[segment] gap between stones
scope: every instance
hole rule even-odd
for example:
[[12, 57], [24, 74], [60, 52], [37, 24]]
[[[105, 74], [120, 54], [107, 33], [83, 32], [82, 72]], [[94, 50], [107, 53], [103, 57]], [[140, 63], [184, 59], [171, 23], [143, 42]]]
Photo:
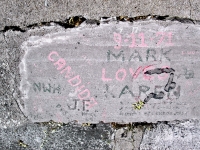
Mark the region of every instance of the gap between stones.
[[94, 24], [99, 25], [102, 23], [107, 23], [110, 21], [123, 21], [132, 22], [140, 20], [140, 21], [144, 21], [149, 19], [166, 21], [168, 20], [173, 21], [177, 21], [183, 23], [200, 24], [200, 21], [198, 20], [193, 20], [189, 18], [181, 18], [176, 16], [172, 17], [171, 17], [168, 15], [163, 16], [157, 15], [149, 15], [151, 14], [144, 16], [129, 17], [127, 16], [106, 17], [100, 17], [100, 20], [90, 19], [86, 19], [86, 18], [82, 16], [78, 16], [70, 17], [63, 21], [53, 21], [36, 23], [28, 25], [24, 27], [16, 26], [5, 26], [3, 30], [0, 30], [0, 32], [6, 32], [10, 30], [15, 31], [25, 32], [28, 31], [28, 30], [36, 27], [49, 26], [52, 24], [50, 23], [54, 23], [61, 26], [61, 27], [66, 28], [64, 29], [78, 27], [81, 23], [86, 22], [86, 24]]

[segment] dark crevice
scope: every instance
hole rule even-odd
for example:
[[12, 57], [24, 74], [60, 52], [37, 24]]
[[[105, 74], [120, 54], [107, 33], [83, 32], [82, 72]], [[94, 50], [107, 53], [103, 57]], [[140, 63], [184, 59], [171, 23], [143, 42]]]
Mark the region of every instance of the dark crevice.
[[5, 26], [3, 30], [0, 31], [1, 32], [5, 32], [9, 30], [16, 31], [25, 32], [27, 30], [22, 29], [18, 26]]
[[42, 26], [50, 26], [52, 22], [52, 21], [48, 22], [45, 22], [37, 23], [30, 25], [27, 26], [27, 28], [30, 28]]
[[142, 16], [131, 17], [125, 16], [119, 16], [118, 15], [117, 20], [122, 21], [130, 21], [131, 22], [139, 20], [151, 19], [160, 20], [165, 20], [170, 16], [168, 15], [162, 16], [156, 15], [152, 15], [148, 14], [150, 15]]
[[144, 20], [143, 21], [150, 19], [155, 20], [167, 21], [166, 20], [174, 21], [178, 21], [182, 23], [193, 23], [191, 24], [199, 23], [200, 21], [196, 20], [193, 20], [189, 18], [182, 18], [175, 16], [176, 17], [171, 17], [168, 15], [163, 16], [157, 15], [145, 15], [147, 16], [142, 16], [130, 17], [126, 16], [108, 17], [101, 17], [101, 19], [100, 20], [90, 19], [86, 19], [85, 17], [81, 16], [77, 16], [71, 17], [63, 21], [53, 21], [36, 23], [28, 25], [24, 27], [16, 26], [5, 26], [3, 30], [0, 30], [0, 32], [6, 32], [10, 30], [15, 31], [25, 32], [30, 29], [37, 27], [47, 26], [51, 26], [51, 23], [54, 23], [61, 26], [61, 27], [66, 28], [64, 29], [78, 27], [81, 23], [85, 22], [87, 24], [91, 24], [100, 25], [100, 23], [107, 23], [112, 20], [113, 21], [123, 21], [132, 22], [140, 20]]
[[146, 126], [146, 127], [150, 127], [155, 123], [142, 122], [137, 122], [133, 123], [134, 127], [138, 127], [137, 128], [141, 126], [141, 127]]
[[190, 23], [195, 24], [196, 21], [189, 18], [182, 18], [178, 17], [174, 17], [169, 20], [174, 21], [178, 21], [182, 23]]
[[[18, 26], [5, 26], [3, 30], [0, 31], [1, 32], [5, 32], [10, 30], [15, 31], [25, 32], [30, 29], [37, 27], [47, 26], [51, 26], [51, 23], [53, 23], [57, 24], [66, 29], [67, 28], [73, 28], [78, 26], [87, 19], [81, 16], [73, 16], [75, 17], [71, 17], [63, 21], [53, 21], [45, 22], [35, 23], [22, 28]], [[89, 23], [92, 21], [87, 22]]]
[[168, 16], [169, 18], [169, 15], [161, 16], [156, 16], [155, 14], [154, 18], [158, 20], [165, 20]]

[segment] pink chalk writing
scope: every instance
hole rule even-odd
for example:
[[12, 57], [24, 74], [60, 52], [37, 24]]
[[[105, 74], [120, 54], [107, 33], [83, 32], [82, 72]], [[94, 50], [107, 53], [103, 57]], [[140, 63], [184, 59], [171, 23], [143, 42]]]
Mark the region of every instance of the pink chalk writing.
[[163, 32], [158, 32], [157, 31], [156, 36], [159, 36], [160, 34], [160, 38], [158, 42], [157, 41], [157, 45], [159, 45], [163, 42], [165, 33]]
[[65, 78], [69, 78], [70, 76], [74, 76], [72, 75], [75, 73], [71, 72], [71, 68], [72, 67], [68, 66], [60, 72], [61, 74], [65, 72], [66, 74], [65, 73]]
[[131, 74], [131, 77], [132, 75], [133, 79], [136, 79], [142, 70], [142, 67], [140, 67], [134, 72], [132, 68], [129, 68], [129, 70]]
[[172, 32], [168, 32], [167, 36], [168, 34], [168, 45], [171, 46], [173, 45], [172, 40]]
[[53, 64], [56, 68], [57, 70], [61, 70], [60, 72], [61, 74], [66, 73], [65, 76], [66, 79], [70, 86], [75, 87], [76, 87], [76, 89], [79, 93], [78, 92], [78, 97], [80, 100], [84, 100], [89, 99], [86, 104], [87, 104], [88, 108], [89, 109], [98, 104], [96, 100], [92, 97], [91, 98], [90, 90], [86, 88], [85, 89], [85, 85], [82, 85], [82, 80], [80, 76], [81, 75], [73, 75], [76, 74], [70, 71], [72, 70], [70, 66], [66, 66], [67, 64], [65, 60], [66, 59], [61, 58], [57, 51], [53, 51], [49, 53], [48, 58]]
[[87, 56], [83, 55], [82, 57], [86, 63], [89, 63], [87, 64], [92, 65], [91, 59], [90, 61], [89, 58]]
[[[129, 73], [132, 78], [132, 79], [136, 79], [139, 75], [140, 74], [144, 75], [143, 76], [143, 79], [146, 80], [153, 80], [154, 78], [154, 76], [146, 74], [143, 73], [147, 71], [148, 70], [150, 70], [155, 69], [154, 65], [150, 65], [146, 66], [142, 66], [138, 67], [135, 71], [131, 68], [129, 68]], [[106, 70], [105, 68], [102, 68], [102, 78], [101, 76], [102, 81], [106, 82], [113, 81], [111, 80], [116, 79], [118, 81], [124, 81], [126, 79], [127, 73], [128, 71], [126, 69], [122, 68], [118, 69], [115, 74], [115, 78], [113, 78], [107, 75], [110, 75]], [[168, 78], [169, 76], [169, 75], [165, 73], [165, 74], [160, 75], [158, 74], [157, 76], [159, 80], [164, 80]], [[169, 66], [162, 66], [164, 67], [160, 67], [163, 68], [169, 68]]]
[[140, 33], [139, 32], [138, 37], [141, 38], [141, 44], [138, 45], [138, 47], [147, 47], [147, 44], [145, 44], [145, 40], [144, 33]]
[[135, 35], [133, 34], [131, 34], [132, 42], [130, 46], [128, 47], [132, 48], [136, 46], [135, 43]]
[[113, 79], [109, 78], [106, 78], [105, 75], [106, 71], [105, 73], [105, 68], [102, 68], [102, 80], [105, 81], [111, 81]]
[[122, 39], [120, 34], [118, 33], [114, 33], [114, 39], [116, 43], [117, 41], [117, 45], [113, 48], [117, 49], [120, 49], [121, 47], [121, 41]]
[[[123, 40], [126, 44], [128, 41], [132, 41], [131, 42], [129, 46], [130, 48], [139, 47], [148, 47], [147, 43], [146, 42], [147, 39], [145, 39], [145, 34], [142, 32], [138, 34], [135, 34], [133, 33], [126, 37], [124, 38], [126, 39], [122, 40], [122, 35], [119, 33], [115, 33], [115, 32], [113, 33], [114, 37], [113, 38], [116, 43], [117, 44], [113, 47], [118, 50], [121, 48], [121, 47], [123, 43], [122, 42]], [[171, 46], [173, 45], [172, 40], [172, 34], [173, 36], [172, 32], [157, 32], [155, 36], [156, 37], [151, 37], [149, 41], [148, 39], [148, 42], [154, 42], [157, 44], [154, 46], [159, 46], [163, 44], [167, 46]], [[140, 43], [136, 43], [136, 41], [137, 37], [140, 41]], [[131, 40], [128, 39], [131, 38]]]
[[[119, 81], [123, 81], [125, 79], [126, 75], [126, 70], [122, 68], [123, 69], [119, 69], [116, 73], [116, 79]], [[121, 74], [121, 77], [119, 77], [119, 74]]]
[[169, 33], [163, 32], [158, 32], [157, 31], [156, 36], [160, 36], [160, 38], [157, 44], [157, 45], [161, 45], [161, 43], [165, 41], [164, 40], [167, 36], [168, 40], [167, 44], [170, 46], [172, 46], [173, 45], [172, 40], [172, 32], [167, 32]]
[[182, 51], [181, 54], [184, 55], [194, 55], [198, 54], [199, 56], [200, 52], [196, 50], [197, 51]]

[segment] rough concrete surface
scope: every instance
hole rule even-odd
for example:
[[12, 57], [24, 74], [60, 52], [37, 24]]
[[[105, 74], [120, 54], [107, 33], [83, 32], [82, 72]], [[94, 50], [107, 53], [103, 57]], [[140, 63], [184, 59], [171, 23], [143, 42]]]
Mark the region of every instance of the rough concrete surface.
[[190, 120], [185, 121], [164, 123], [160, 123], [153, 125], [153, 128], [147, 129], [146, 129], [140, 146], [140, 150], [155, 150], [162, 149], [171, 150], [169, 149], [178, 150], [199, 150], [200, 148], [200, 140], [199, 131], [200, 133], [199, 126], [199, 120]]
[[102, 150], [106, 150], [111, 149], [111, 138], [112, 133], [109, 125], [103, 124], [94, 125], [83, 127], [80, 125], [74, 125], [70, 123], [65, 125], [61, 124], [48, 122], [49, 123], [35, 124], [29, 123], [19, 127], [19, 128], [14, 127], [7, 129], [1, 129], [0, 149], [3, 150], [9, 149], [14, 150], [22, 149], [35, 150], [44, 149], [48, 150], [55, 149], [60, 150], [64, 149], [68, 150], [75, 149], [73, 150], [80, 149], [95, 149], [97, 148]]
[[[190, 149], [195, 150], [200, 150], [199, 143], [200, 139], [199, 130], [199, 120], [187, 120], [168, 122], [163, 122], [152, 124], [140, 123], [123, 125], [114, 123], [110, 124], [98, 123], [100, 124], [85, 124], [81, 125], [76, 122], [65, 124], [51, 121], [40, 123], [31, 123], [22, 112], [18, 103], [21, 99], [21, 95], [19, 89], [21, 78], [19, 72], [19, 64], [25, 52], [20, 49], [20, 45], [30, 37], [34, 35], [41, 36], [51, 32], [51, 28], [40, 30], [37, 26], [36, 28], [39, 32], [35, 33], [28, 30], [30, 26], [36, 24], [40, 26], [41, 22], [58, 21], [62, 26], [67, 17], [81, 15], [89, 19], [98, 19], [104, 16], [130, 16], [132, 17], [146, 15], [150, 14], [176, 16], [183, 18], [190, 18], [194, 20], [200, 20], [200, 13], [199, 9], [200, 4], [199, 0], [188, 0], [184, 1], [180, 0], [176, 1], [172, 0], [166, 1], [162, 0], [134, 1], [129, 0], [122, 1], [110, 0], [98, 1], [79, 1], [75, 0], [67, 1], [62, 0], [58, 1], [48, 0], [34, 1], [0, 0], [0, 6], [1, 10], [0, 27], [1, 32], [0, 35], [0, 149], [5, 150], [13, 150], [28, 149], [32, 150], [43, 149], [47, 150], [51, 149], [82, 150], [93, 150], [106, 149], [125, 150], [140, 149], [149, 150], [153, 149], [157, 150], [162, 149], [177, 150], [179, 149], [186, 150]], [[60, 30], [66, 30], [59, 26]], [[187, 20], [189, 19], [182, 19], [183, 22]], [[16, 31], [8, 30], [12, 28]], [[25, 33], [22, 29], [27, 29]]]
[[1, 0], [0, 3], [1, 16], [0, 21], [0, 30], [4, 29], [5, 26], [17, 26], [24, 27], [33, 24], [42, 22], [57, 21], [65, 21], [68, 17], [73, 16], [81, 15], [89, 19], [100, 19], [100, 17], [121, 16], [130, 16], [132, 17], [152, 14], [159, 15], [163, 15], [176, 16], [184, 18], [190, 18], [197, 21], [200, 17], [200, 12], [199, 8], [200, 8], [199, 0], [167, 0], [169, 1], [161, 0], [147, 0], [143, 1], [137, 0], [123, 0], [125, 1], [117, 0], [96, 0], [98, 1], [90, 0], [56, 0], [58, 1], [52, 0], [42, 0], [34, 1], [26, 0], [22, 1], [14, 0]]

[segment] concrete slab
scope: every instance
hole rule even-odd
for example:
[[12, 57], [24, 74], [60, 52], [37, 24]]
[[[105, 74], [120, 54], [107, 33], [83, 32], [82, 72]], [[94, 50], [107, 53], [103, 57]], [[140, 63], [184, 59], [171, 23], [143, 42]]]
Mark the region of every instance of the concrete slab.
[[196, 150], [200, 149], [199, 140], [200, 140], [199, 131], [199, 121], [197, 120], [186, 120], [188, 121], [174, 122], [164, 123], [160, 123], [153, 125], [153, 128], [147, 129], [146, 129], [141, 142], [140, 149], [141, 150], [150, 150], [148, 149], [155, 150], [159, 149], [176, 150], [180, 150], [178, 149], [185, 150], [192, 149]]
[[177, 120], [184, 119], [199, 118], [198, 87], [199, 89], [199, 63], [198, 59], [200, 54], [199, 49], [200, 42], [199, 38], [200, 26], [191, 24], [184, 24], [179, 22], [147, 20], [130, 23], [126, 22], [115, 22], [103, 23], [99, 26], [95, 26], [84, 24], [77, 28], [64, 30], [41, 36], [32, 36], [20, 46], [25, 51], [25, 55], [20, 65], [20, 71], [22, 78], [20, 88], [25, 105], [24, 112], [31, 121], [38, 122], [52, 120], [63, 122], [68, 122], [76, 119], [80, 123], [85, 122], [98, 123], [99, 121], [128, 123], [129, 122], [151, 122]]
[[1, 16], [0, 21], [0, 30], [3, 30], [5, 26], [14, 26], [25, 27], [32, 24], [44, 22], [55, 21], [64, 21], [69, 17], [74, 16], [81, 15], [89, 19], [98, 19], [105, 16], [109, 17], [112, 16], [130, 16], [132, 17], [153, 14], [151, 15], [163, 15], [176, 16], [184, 18], [190, 18], [194, 20], [199, 20], [200, 13], [199, 8], [199, 4], [200, 5], [198, 0], [184, 0], [186, 1], [178, 0], [175, 1], [173, 0], [164, 1], [160, 0], [144, 0], [146, 1], [134, 0], [136, 1], [128, 0], [119, 1], [113, 0], [105, 0], [101, 1], [85, 0], [86, 1], [78, 0], [66, 0], [68, 1], [60, 0], [55, 1], [53, 0], [31, 0], [33, 1], [27, 0], [22, 1], [12, 0], [0, 0], [0, 12]]
[[111, 150], [111, 138], [112, 130], [109, 124], [102, 124], [100, 123], [94, 127], [95, 126], [85, 126], [85, 127], [71, 123], [63, 125], [62, 123], [46, 122], [47, 123], [36, 124], [30, 123], [22, 125], [22, 126], [5, 129], [0, 129], [0, 149], [3, 150], [14, 150], [12, 149], [19, 150], [41, 150], [52, 149], [59, 150], [66, 149], [75, 150], [84, 149], [88, 150], [90, 149], [107, 150]]

